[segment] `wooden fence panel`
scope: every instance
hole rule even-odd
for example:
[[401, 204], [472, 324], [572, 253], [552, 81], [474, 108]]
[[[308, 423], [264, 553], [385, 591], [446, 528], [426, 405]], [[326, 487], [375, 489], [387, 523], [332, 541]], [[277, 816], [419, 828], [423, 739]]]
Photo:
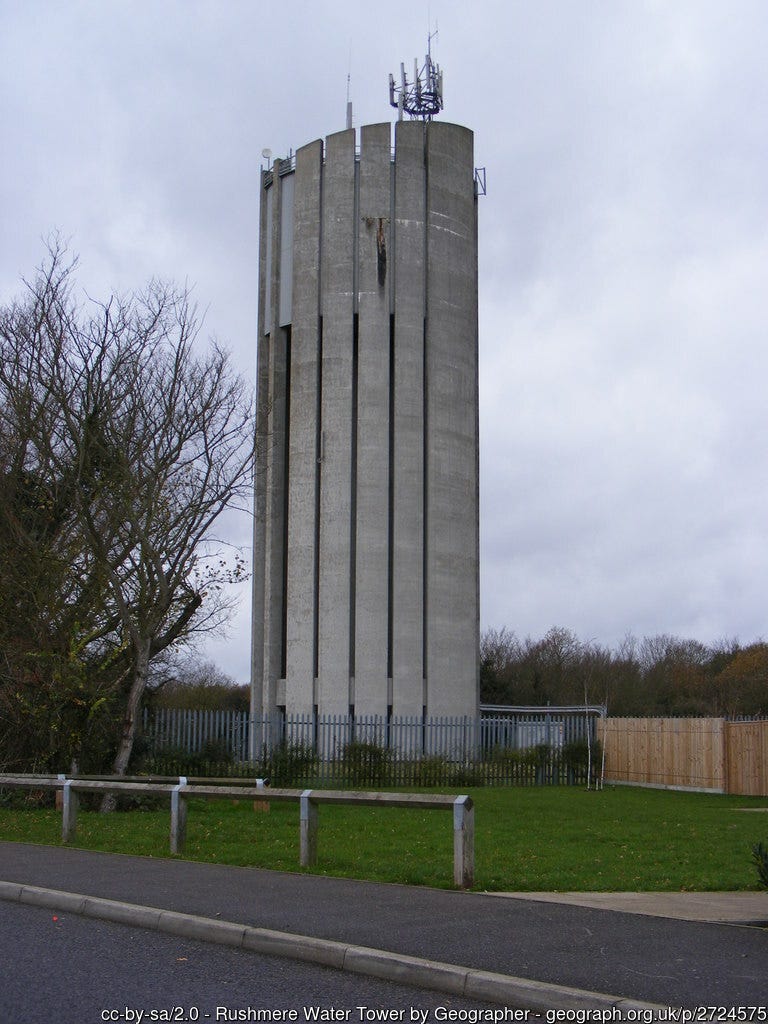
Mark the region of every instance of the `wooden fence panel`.
[[598, 723], [598, 730], [605, 749], [605, 780], [666, 787], [674, 787], [726, 792], [725, 725], [723, 719], [609, 718]]
[[727, 793], [756, 796], [768, 796], [768, 721], [725, 722], [727, 778]]

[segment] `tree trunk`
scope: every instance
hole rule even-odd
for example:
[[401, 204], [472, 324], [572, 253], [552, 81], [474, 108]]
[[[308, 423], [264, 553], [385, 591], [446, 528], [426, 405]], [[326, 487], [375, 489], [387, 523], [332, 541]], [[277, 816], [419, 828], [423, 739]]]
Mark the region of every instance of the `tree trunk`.
[[[137, 656], [133, 677], [123, 721], [122, 735], [118, 747], [111, 774], [121, 776], [125, 774], [131, 755], [135, 738], [141, 702], [148, 678], [149, 660], [149, 642], [144, 642]], [[105, 793], [100, 808], [101, 813], [109, 813], [115, 810], [117, 800], [115, 793]]]

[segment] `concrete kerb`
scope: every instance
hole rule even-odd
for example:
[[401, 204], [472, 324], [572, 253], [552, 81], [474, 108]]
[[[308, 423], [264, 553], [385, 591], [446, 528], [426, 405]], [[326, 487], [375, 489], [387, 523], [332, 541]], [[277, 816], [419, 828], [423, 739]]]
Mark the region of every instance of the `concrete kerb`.
[[341, 942], [276, 931], [101, 898], [0, 880], [0, 899], [162, 932], [181, 937], [222, 944], [257, 952], [310, 962], [339, 969], [515, 1008], [535, 1010], [560, 1009], [603, 1009], [661, 1011], [665, 1007], [615, 996], [484, 971]]
[[309, 962], [341, 970], [345, 968], [345, 958], [349, 947], [346, 943], [265, 929], [248, 927], [243, 942], [243, 948], [256, 952]]
[[242, 947], [246, 926], [234, 923], [171, 911], [163, 911], [160, 915], [158, 926], [158, 931], [176, 936], [231, 946], [238, 948]]

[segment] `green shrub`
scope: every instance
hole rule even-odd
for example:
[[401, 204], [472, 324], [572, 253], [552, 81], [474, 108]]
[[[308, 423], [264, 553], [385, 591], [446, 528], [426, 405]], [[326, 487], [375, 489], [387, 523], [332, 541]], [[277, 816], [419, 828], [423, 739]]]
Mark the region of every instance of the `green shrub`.
[[[590, 751], [589, 746], [586, 740], [580, 739], [563, 745], [560, 752], [560, 756], [563, 764], [568, 768], [576, 772], [586, 772], [590, 756]], [[594, 764], [594, 747], [592, 753], [592, 761]]]
[[[118, 812], [143, 811], [158, 811], [168, 808], [168, 797], [158, 794], [117, 794], [115, 808]], [[86, 806], [81, 799], [81, 808], [85, 809], [98, 810], [101, 804], [102, 794], [84, 794], [80, 796], [92, 797], [91, 803]]]
[[158, 749], [151, 756], [147, 756], [133, 769], [144, 775], [179, 776], [224, 776], [232, 773], [234, 759], [226, 743], [222, 740], [206, 741], [198, 752], [191, 752], [180, 746], [169, 745]]
[[354, 785], [378, 785], [386, 781], [391, 763], [391, 752], [384, 746], [368, 741], [358, 741], [352, 740], [343, 748], [342, 759], [348, 780]]
[[0, 808], [17, 810], [30, 809], [40, 809], [53, 807], [55, 802], [55, 791], [51, 789], [32, 789], [0, 788]]
[[501, 784], [532, 784], [536, 781], [540, 760], [540, 753], [538, 748], [513, 748], [498, 746], [491, 751], [488, 762], [489, 768], [489, 779]]
[[490, 752], [488, 759], [490, 763], [505, 766], [516, 766], [522, 763], [526, 751], [514, 748], [497, 745]]
[[404, 783], [415, 786], [426, 787], [445, 785], [448, 774], [448, 767], [440, 756], [433, 755], [424, 757], [419, 760], [401, 766]]
[[593, 742], [590, 747], [585, 738], [565, 744], [560, 750], [560, 758], [569, 775], [569, 779], [573, 781], [586, 781], [588, 768], [591, 762], [591, 777], [593, 781], [599, 777], [602, 759], [602, 747], [598, 740]]
[[197, 755], [200, 761], [219, 764], [219, 765], [230, 764], [234, 761], [234, 757], [230, 747], [224, 739], [216, 739], [214, 740], [208, 740], [203, 743]]
[[551, 744], [542, 743], [531, 748], [531, 752], [534, 762], [538, 766], [547, 766], [551, 764], [553, 759], [553, 750]]
[[269, 778], [272, 785], [288, 785], [308, 778], [316, 774], [317, 757], [313, 748], [307, 744], [299, 743], [284, 743], [274, 748], [264, 759], [263, 775]]
[[763, 887], [768, 889], [768, 848], [762, 842], [755, 844], [752, 848], [752, 859], [757, 869], [759, 881]]
[[448, 781], [448, 785], [452, 786], [471, 787], [479, 787], [485, 785], [485, 776], [482, 764], [475, 764], [469, 762], [451, 766], [451, 769]]

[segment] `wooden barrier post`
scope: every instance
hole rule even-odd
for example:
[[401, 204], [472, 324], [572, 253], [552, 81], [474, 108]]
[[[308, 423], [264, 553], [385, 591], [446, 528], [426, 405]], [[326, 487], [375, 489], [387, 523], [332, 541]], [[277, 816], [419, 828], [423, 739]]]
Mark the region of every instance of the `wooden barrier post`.
[[[270, 804], [268, 800], [255, 800], [253, 803], [253, 809], [258, 812], [267, 813], [270, 811]], [[256, 782], [256, 788], [260, 790], [265, 788], [265, 780], [257, 777]]]
[[[54, 799], [56, 811], [63, 811], [63, 790], [60, 789], [56, 790]], [[57, 779], [62, 782], [66, 781], [66, 774], [58, 773]]]
[[179, 777], [179, 783], [171, 789], [171, 795], [170, 854], [181, 854], [184, 848], [186, 837], [187, 813], [187, 799], [180, 794], [181, 787], [187, 785], [187, 777]]
[[471, 887], [474, 883], [474, 811], [472, 799], [468, 796], [458, 796], [454, 802], [454, 883], [457, 887], [465, 889]]
[[67, 843], [74, 840], [76, 833], [78, 805], [79, 803], [77, 794], [72, 788], [72, 780], [64, 781], [62, 796], [62, 842]]
[[318, 811], [317, 804], [312, 801], [312, 790], [308, 789], [302, 792], [300, 799], [300, 866], [308, 867], [316, 864], [317, 856]]

